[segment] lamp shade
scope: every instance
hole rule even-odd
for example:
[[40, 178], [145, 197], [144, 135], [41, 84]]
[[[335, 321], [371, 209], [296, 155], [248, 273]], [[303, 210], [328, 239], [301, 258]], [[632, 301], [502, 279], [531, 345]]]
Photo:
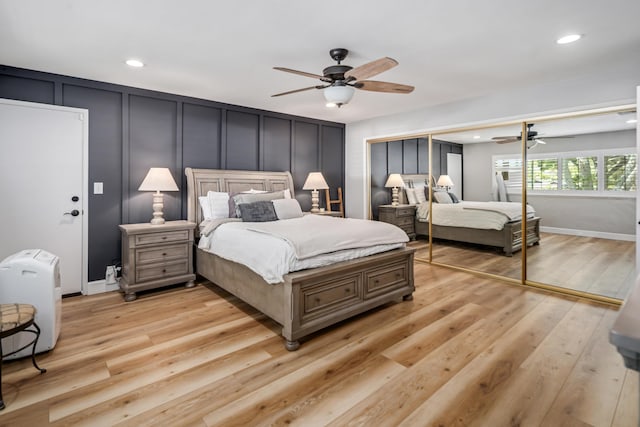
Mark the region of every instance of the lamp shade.
[[303, 190], [309, 190], [328, 189], [329, 187], [321, 172], [310, 172], [303, 186]]
[[340, 107], [340, 106], [348, 103], [352, 98], [355, 91], [353, 87], [344, 85], [333, 85], [324, 89], [324, 96], [328, 104], [332, 104]]
[[390, 174], [385, 184], [385, 187], [404, 187], [404, 182], [400, 174]]
[[451, 179], [448, 175], [440, 175], [436, 185], [442, 187], [450, 187], [454, 186], [454, 184]]
[[140, 191], [179, 191], [175, 181], [169, 169], [167, 168], [160, 168], [152, 167], [149, 171], [138, 189]]

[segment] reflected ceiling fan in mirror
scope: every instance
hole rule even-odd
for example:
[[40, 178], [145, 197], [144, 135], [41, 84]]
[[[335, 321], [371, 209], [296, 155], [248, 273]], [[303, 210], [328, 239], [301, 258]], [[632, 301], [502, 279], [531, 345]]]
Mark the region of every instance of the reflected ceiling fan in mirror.
[[[538, 137], [538, 132], [532, 129], [535, 123], [527, 123], [527, 148], [531, 149], [532, 148], [539, 144], [544, 144], [548, 143], [544, 140], [552, 139], [554, 137], [546, 137], [542, 139]], [[499, 144], [518, 142], [522, 140], [522, 134], [515, 136], [503, 136], [493, 137], [492, 140]], [[566, 136], [562, 138], [572, 138], [572, 136]]]
[[347, 57], [349, 50], [342, 48], [330, 49], [330, 56], [338, 63], [325, 68], [322, 75], [305, 72], [282, 67], [273, 67], [277, 70], [318, 79], [325, 84], [322, 84], [275, 94], [271, 97], [276, 97], [314, 89], [322, 89], [328, 106], [335, 106], [339, 107], [349, 102], [354, 94], [354, 89], [358, 89], [377, 92], [408, 94], [414, 90], [414, 86], [380, 81], [365, 80], [399, 65], [397, 61], [387, 56], [354, 68], [340, 63]]

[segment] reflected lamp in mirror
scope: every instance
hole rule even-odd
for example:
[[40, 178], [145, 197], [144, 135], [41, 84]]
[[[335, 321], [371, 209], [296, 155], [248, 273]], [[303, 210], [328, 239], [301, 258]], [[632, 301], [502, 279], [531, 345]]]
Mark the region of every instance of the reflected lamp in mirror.
[[156, 191], [153, 195], [153, 216], [150, 222], [155, 225], [164, 224], [165, 220], [163, 217], [163, 196], [161, 191], [179, 191], [175, 181], [169, 169], [152, 167], [148, 172], [142, 183], [138, 189], [140, 191]]
[[446, 189], [447, 193], [450, 189], [450, 188], [454, 186], [454, 184], [450, 177], [447, 175], [440, 175], [440, 176], [436, 184], [438, 187]]
[[312, 190], [312, 205], [311, 212], [315, 213], [319, 212], [319, 199], [318, 190], [323, 189], [328, 189], [329, 187], [321, 172], [310, 172], [303, 186], [303, 190]]
[[397, 174], [390, 174], [385, 184], [385, 187], [392, 188], [392, 206], [399, 206], [398, 199], [398, 188], [404, 187], [404, 183], [401, 175], [396, 173]]

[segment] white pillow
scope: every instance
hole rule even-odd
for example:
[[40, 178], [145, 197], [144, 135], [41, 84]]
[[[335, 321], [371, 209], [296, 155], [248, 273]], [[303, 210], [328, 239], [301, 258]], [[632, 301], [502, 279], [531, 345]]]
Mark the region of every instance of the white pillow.
[[225, 192], [218, 192], [210, 191], [206, 194], [209, 201], [210, 209], [210, 218], [204, 218], [207, 219], [214, 219], [229, 218], [229, 194]]
[[302, 217], [303, 215], [299, 202], [295, 199], [290, 198], [288, 199], [278, 199], [272, 200], [273, 205], [277, 216], [280, 220], [284, 219], [288, 219]]
[[202, 211], [203, 217], [206, 220], [212, 219], [211, 216], [211, 209], [209, 200], [207, 196], [200, 196], [199, 198], [198, 196], [199, 203]]
[[432, 194], [435, 199], [437, 203], [448, 204], [454, 203], [453, 202], [451, 198], [447, 192], [441, 191], [436, 191]]
[[425, 192], [425, 187], [417, 187], [419, 188], [414, 188], [415, 194], [417, 200], [417, 204], [426, 202], [427, 200]]
[[291, 193], [289, 188], [288, 188], [284, 190], [284, 198], [287, 199], [291, 199], [292, 197], [291, 198]]
[[408, 204], [412, 205], [416, 205], [417, 203], [416, 193], [414, 188], [405, 188], [405, 192]]

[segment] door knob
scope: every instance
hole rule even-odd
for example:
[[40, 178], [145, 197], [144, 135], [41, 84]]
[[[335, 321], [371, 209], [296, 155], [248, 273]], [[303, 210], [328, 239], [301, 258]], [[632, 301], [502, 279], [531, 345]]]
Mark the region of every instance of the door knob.
[[75, 209], [70, 212], [65, 212], [64, 215], [78, 216], [80, 214], [79, 210], [78, 210]]

